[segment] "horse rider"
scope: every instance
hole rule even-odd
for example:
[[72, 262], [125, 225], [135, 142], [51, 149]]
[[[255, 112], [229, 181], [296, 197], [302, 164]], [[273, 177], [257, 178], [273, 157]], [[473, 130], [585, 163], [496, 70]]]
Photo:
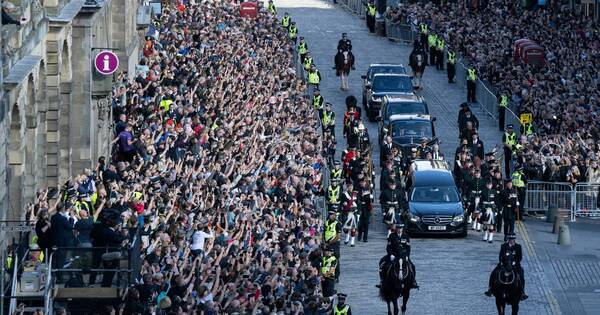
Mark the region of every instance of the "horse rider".
[[323, 245], [323, 255], [320, 267], [321, 281], [322, 289], [322, 293], [324, 297], [332, 297], [335, 293], [336, 270], [338, 267], [338, 261], [333, 252], [335, 250], [329, 245]]
[[513, 232], [507, 235], [507, 241], [501, 245], [499, 256], [499, 263], [490, 277], [488, 290], [484, 293], [488, 296], [492, 295], [491, 289], [493, 278], [493, 276], [500, 267], [504, 256], [512, 255], [514, 259], [513, 264], [519, 276], [519, 280], [521, 281], [521, 286], [522, 290], [521, 295], [521, 300], [525, 300], [529, 297], [525, 292], [525, 284], [524, 271], [521, 265], [522, 257], [522, 249], [521, 245], [516, 243], [516, 236]]
[[347, 33], [343, 32], [345, 33], [342, 33], [342, 37], [338, 42], [338, 44], [337, 49], [343, 51], [351, 51], [352, 49], [352, 45], [351, 40], [347, 38]]
[[333, 308], [333, 315], [352, 315], [352, 313], [350, 305], [346, 304], [345, 305], [347, 295], [342, 293], [337, 293], [338, 302]]
[[358, 201], [359, 214], [358, 233], [358, 241], [368, 242], [368, 235], [370, 220], [371, 216], [373, 212], [373, 196], [371, 188], [372, 187], [368, 187], [367, 181], [364, 177], [359, 180]]
[[329, 210], [328, 214], [328, 218], [324, 226], [323, 243], [330, 248], [337, 260], [335, 268], [335, 279], [337, 280], [339, 276], [340, 241], [342, 230], [342, 224], [338, 221], [337, 216], [337, 212]]
[[408, 263], [409, 270], [413, 275], [413, 279], [412, 288], [418, 288], [416, 281], [415, 267], [410, 258], [411, 249], [409, 236], [403, 232], [404, 223], [398, 223], [387, 238], [387, 242], [386, 249], [387, 255], [380, 262], [380, 267], [386, 258], [390, 263], [397, 259], [402, 258]]
[[484, 234], [483, 241], [487, 241], [490, 243], [492, 243], [496, 223], [496, 219], [498, 215], [497, 206], [498, 198], [498, 192], [493, 188], [493, 184], [491, 179], [487, 179], [486, 182], [485, 187], [481, 195], [481, 201], [483, 212], [481, 219], [485, 233]]
[[332, 104], [326, 101], [325, 105], [325, 109], [322, 111], [321, 116], [322, 132], [324, 133], [329, 132], [333, 137], [335, 140], [335, 113], [332, 109]]
[[421, 46], [416, 40], [414, 43], [414, 48], [409, 57], [409, 65], [411, 68], [414, 75], [414, 85], [417, 89], [421, 89], [422, 77], [425, 67], [427, 63], [427, 59], [426, 55]]

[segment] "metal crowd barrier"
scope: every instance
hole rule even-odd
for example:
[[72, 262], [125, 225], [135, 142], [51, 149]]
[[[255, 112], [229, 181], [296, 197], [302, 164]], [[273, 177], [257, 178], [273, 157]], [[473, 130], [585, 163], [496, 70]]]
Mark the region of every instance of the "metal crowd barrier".
[[[301, 79], [305, 84], [307, 80], [306, 75], [303, 65], [300, 61], [300, 58], [297, 50], [297, 46], [294, 46], [293, 53], [293, 59], [296, 76]], [[327, 211], [326, 207], [325, 196], [316, 196], [312, 201], [314, 207], [317, 212], [320, 212], [324, 222], [327, 218]], [[325, 192], [329, 184], [329, 172], [326, 159], [323, 160], [323, 165], [321, 169], [322, 177], [322, 188]], [[308, 101], [311, 107], [310, 95], [308, 95], [308, 90], [307, 88], [304, 95], [308, 97]], [[318, 111], [314, 111], [317, 121], [320, 119]]]
[[575, 199], [574, 216], [579, 217], [600, 217], [599, 196], [600, 184], [581, 183], [575, 186]]
[[396, 41], [400, 41], [410, 43], [414, 42], [417, 35], [414, 31], [410, 25], [393, 23], [389, 19], [385, 19], [386, 37]]
[[524, 207], [527, 212], [546, 213], [550, 206], [555, 206], [559, 209], [559, 213], [573, 221], [578, 217], [592, 217], [596, 218], [600, 217], [600, 209], [598, 197], [600, 190], [600, 184], [579, 183], [574, 186], [569, 183], [563, 182], [552, 182], [530, 181], [527, 183], [525, 203]]

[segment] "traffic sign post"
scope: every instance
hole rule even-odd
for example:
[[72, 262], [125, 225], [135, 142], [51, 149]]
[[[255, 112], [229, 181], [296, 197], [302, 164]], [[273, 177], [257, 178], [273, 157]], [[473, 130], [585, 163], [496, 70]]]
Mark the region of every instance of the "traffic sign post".
[[107, 75], [113, 74], [117, 70], [119, 66], [119, 61], [118, 57], [115, 53], [111, 51], [106, 50], [101, 52], [96, 55], [94, 64], [96, 69], [100, 74]]

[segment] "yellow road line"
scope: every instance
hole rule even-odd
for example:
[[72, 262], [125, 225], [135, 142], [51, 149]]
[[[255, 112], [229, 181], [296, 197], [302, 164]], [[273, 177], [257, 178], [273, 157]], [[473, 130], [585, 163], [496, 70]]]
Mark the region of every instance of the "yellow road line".
[[[517, 221], [516, 224], [520, 234], [523, 238], [525, 245], [526, 250], [535, 262], [539, 264], [539, 257], [536, 252], [532, 242], [525, 226], [521, 221]], [[542, 286], [543, 293], [545, 297], [549, 304], [552, 314], [557, 315], [562, 314], [559, 304], [551, 290]]]

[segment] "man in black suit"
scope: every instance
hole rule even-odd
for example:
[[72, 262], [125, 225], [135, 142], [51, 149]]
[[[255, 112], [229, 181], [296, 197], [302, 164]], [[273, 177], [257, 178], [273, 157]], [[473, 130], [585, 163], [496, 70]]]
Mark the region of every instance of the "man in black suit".
[[479, 157], [479, 158], [482, 162], [484, 158], [484, 143], [478, 138], [478, 134], [474, 133], [473, 135], [472, 133], [472, 141], [470, 150], [473, 157]]
[[[74, 210], [71, 204], [69, 203], [65, 205], [59, 205], [59, 211], [51, 217], [51, 245], [59, 248], [64, 247], [73, 246], [73, 236], [74, 216], [71, 215]], [[56, 263], [59, 268], [63, 267], [67, 257], [67, 251], [63, 250], [58, 254], [54, 256]], [[57, 276], [59, 279], [63, 275], [59, 274]]]

